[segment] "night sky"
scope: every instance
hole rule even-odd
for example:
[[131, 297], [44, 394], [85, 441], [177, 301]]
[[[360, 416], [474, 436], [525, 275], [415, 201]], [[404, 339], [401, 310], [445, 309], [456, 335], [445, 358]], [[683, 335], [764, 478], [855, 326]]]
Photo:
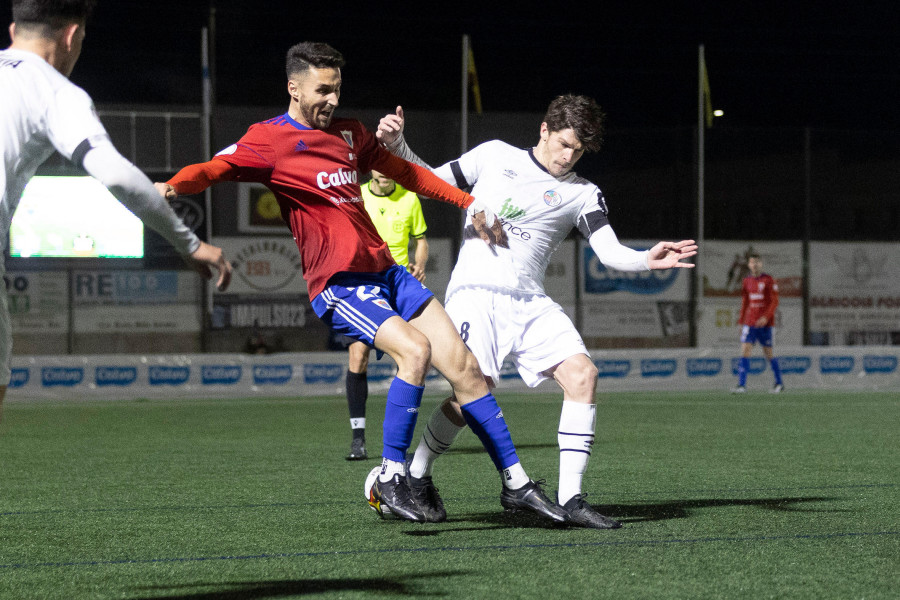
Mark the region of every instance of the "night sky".
[[[610, 128], [686, 126], [696, 121], [697, 46], [705, 44], [714, 106], [725, 111], [722, 125], [741, 127], [812, 127], [898, 130], [900, 86], [900, 11], [895, 2], [856, 2], [853, 8], [823, 9], [832, 3], [718, 2], [627, 3], [628, 8], [611, 8], [603, 1], [591, 16], [562, 3], [545, 3], [543, 10], [531, 10], [521, 3], [467, 11], [462, 3], [434, 3], [453, 14], [422, 12], [422, 4], [384, 3], [333, 2], [317, 6], [301, 0], [244, 2], [216, 0], [216, 97], [218, 104], [287, 106], [283, 57], [288, 46], [304, 39], [326, 41], [342, 51], [347, 59], [342, 100], [343, 107], [390, 109], [398, 103], [414, 109], [458, 109], [460, 101], [460, 39], [463, 32], [471, 35], [485, 111], [542, 111], [553, 96], [567, 92], [592, 94], [608, 112]], [[207, 23], [209, 2], [184, 0], [127, 1], [100, 0], [73, 80], [89, 91], [98, 105], [123, 104], [199, 105], [200, 101], [200, 28]], [[2, 14], [9, 20], [9, 0], [2, 1]]]

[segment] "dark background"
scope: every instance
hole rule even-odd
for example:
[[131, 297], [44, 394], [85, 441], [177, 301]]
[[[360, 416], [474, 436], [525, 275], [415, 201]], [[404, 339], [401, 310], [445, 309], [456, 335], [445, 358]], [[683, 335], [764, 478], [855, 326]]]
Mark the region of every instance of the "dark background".
[[[208, 23], [209, 5], [216, 6], [216, 100], [221, 104], [273, 106], [285, 103], [283, 59], [287, 47], [301, 40], [327, 41], [346, 56], [344, 106], [387, 109], [399, 103], [420, 110], [459, 107], [460, 36], [467, 32], [472, 38], [485, 111], [542, 111], [553, 96], [568, 91], [593, 95], [608, 112], [610, 127], [653, 127], [688, 124], [696, 120], [697, 45], [705, 44], [714, 104], [725, 111], [723, 126], [802, 126], [873, 129], [900, 129], [896, 100], [900, 91], [900, 22], [896, 2], [862, 0], [835, 9], [832, 3], [806, 2], [528, 3], [437, 3], [233, 1], [157, 0], [150, 2], [101, 0], [89, 26], [83, 57], [71, 78], [90, 92], [97, 103], [200, 104], [200, 28]], [[11, 15], [9, 0], [2, 0], [0, 15]]]

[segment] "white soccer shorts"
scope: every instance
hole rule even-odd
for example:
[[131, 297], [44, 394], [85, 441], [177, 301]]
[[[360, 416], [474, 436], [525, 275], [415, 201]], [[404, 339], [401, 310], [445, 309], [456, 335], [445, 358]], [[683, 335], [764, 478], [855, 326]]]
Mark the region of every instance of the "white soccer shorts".
[[503, 361], [508, 356], [512, 360], [523, 380], [530, 387], [535, 387], [549, 377], [543, 373], [572, 356], [579, 354], [590, 356], [579, 333], [560, 305], [546, 295], [501, 293], [481, 288], [465, 288], [455, 291], [447, 301], [445, 308], [456, 326], [463, 340], [476, 357], [484, 375], [491, 377], [495, 384], [499, 384]]

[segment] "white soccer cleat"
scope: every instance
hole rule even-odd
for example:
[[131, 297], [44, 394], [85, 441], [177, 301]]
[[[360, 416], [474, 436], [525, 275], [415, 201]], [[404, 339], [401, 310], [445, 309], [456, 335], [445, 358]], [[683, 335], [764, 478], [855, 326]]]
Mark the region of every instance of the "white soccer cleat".
[[731, 392], [733, 394], [741, 394], [746, 393], [746, 388], [743, 386], [737, 386], [733, 388], [732, 387]]
[[770, 389], [770, 393], [774, 394], [778, 394], [782, 392], [783, 392], [784, 388], [783, 384], [776, 384]]

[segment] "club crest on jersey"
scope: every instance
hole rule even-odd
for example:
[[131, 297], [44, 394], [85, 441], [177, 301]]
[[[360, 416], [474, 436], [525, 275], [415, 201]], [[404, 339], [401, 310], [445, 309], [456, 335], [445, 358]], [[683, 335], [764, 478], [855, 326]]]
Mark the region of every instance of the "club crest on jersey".
[[543, 198], [545, 204], [551, 207], [556, 207], [560, 205], [562, 201], [561, 195], [554, 190], [549, 190], [544, 193]]
[[392, 309], [389, 303], [385, 300], [381, 298], [376, 298], [378, 299], [373, 300], [373, 303], [378, 306], [386, 310], [392, 310]]
[[354, 147], [353, 136], [352, 131], [348, 130], [341, 130], [340, 132], [343, 138], [348, 145], [352, 148]]

